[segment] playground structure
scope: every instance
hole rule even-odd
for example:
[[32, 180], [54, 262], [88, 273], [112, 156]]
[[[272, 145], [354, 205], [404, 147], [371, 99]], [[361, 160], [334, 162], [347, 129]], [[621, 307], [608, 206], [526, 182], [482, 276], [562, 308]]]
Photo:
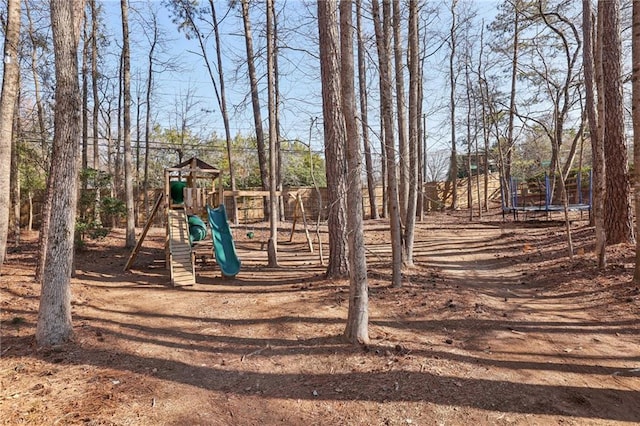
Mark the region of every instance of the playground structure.
[[[518, 220], [518, 216], [521, 211], [525, 214], [540, 212], [548, 214], [552, 212], [564, 211], [564, 205], [561, 198], [560, 185], [545, 173], [544, 179], [530, 179], [522, 181], [512, 178], [510, 182], [509, 188], [501, 188], [503, 217], [506, 213], [512, 213], [514, 220]], [[582, 178], [582, 173], [578, 173], [568, 179], [565, 185], [568, 198], [567, 211], [591, 211], [593, 194], [592, 187], [592, 171], [589, 172], [587, 185]]]
[[[128, 270], [133, 263], [155, 216], [162, 205], [164, 209], [166, 220], [166, 232], [165, 253], [166, 265], [170, 272], [171, 283], [175, 286], [195, 285], [196, 281], [195, 260], [197, 254], [212, 252], [224, 277], [235, 277], [240, 270], [241, 263], [237, 256], [224, 205], [215, 198], [215, 183], [220, 175], [220, 170], [195, 157], [164, 170], [164, 190], [157, 200], [140, 237], [130, 256], [124, 269]], [[211, 243], [207, 245], [207, 222], [211, 233]]]

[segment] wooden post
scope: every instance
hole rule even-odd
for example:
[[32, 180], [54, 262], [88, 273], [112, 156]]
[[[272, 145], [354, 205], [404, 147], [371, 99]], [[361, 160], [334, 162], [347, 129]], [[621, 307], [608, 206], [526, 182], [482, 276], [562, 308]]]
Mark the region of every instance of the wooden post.
[[147, 221], [140, 237], [125, 266], [123, 272], [129, 270], [133, 263], [139, 251], [146, 236], [156, 214], [163, 199], [164, 194], [160, 194]]
[[313, 253], [313, 246], [311, 238], [308, 229], [304, 207], [302, 199], [300, 194], [298, 192], [297, 197], [297, 201], [296, 206], [300, 205], [300, 211], [301, 211], [304, 229], [310, 252], [311, 253]]

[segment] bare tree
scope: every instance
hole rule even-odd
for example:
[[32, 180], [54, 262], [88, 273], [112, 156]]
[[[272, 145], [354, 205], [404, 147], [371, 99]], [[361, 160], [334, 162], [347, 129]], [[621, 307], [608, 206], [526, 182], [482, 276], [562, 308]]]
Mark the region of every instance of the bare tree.
[[349, 273], [349, 269], [347, 253], [346, 208], [345, 155], [345, 126], [341, 95], [340, 68], [340, 48], [338, 32], [337, 4], [335, 0], [317, 1], [320, 54], [320, 65], [322, 85], [324, 129], [324, 136], [328, 198], [329, 258], [326, 275], [331, 278], [342, 277]]
[[[81, 169], [85, 171], [88, 167], [88, 142], [89, 138], [88, 129], [88, 109], [89, 69], [90, 37], [88, 25], [89, 22], [86, 15], [86, 10], [84, 11], [85, 17], [83, 20], [82, 46], [82, 52], [81, 59], [82, 63], [81, 68], [81, 79], [82, 85], [81, 89], [82, 103], [82, 136]], [[88, 184], [88, 179], [82, 179], [82, 189], [83, 191], [87, 190]], [[85, 211], [80, 213], [84, 215]]]
[[131, 139], [131, 87], [130, 64], [129, 30], [128, 7], [128, 0], [121, 0], [122, 33], [123, 39], [123, 100], [124, 104], [123, 119], [123, 140], [124, 162], [124, 180], [127, 224], [126, 227], [126, 237], [125, 246], [129, 248], [134, 246], [136, 242], [135, 229], [135, 212], [133, 188], [134, 184]]
[[404, 233], [404, 254], [403, 258], [405, 266], [413, 266], [413, 252], [417, 203], [418, 199], [419, 163], [418, 157], [420, 142], [420, 125], [421, 121], [419, 103], [421, 99], [419, 92], [420, 87], [419, 50], [418, 17], [418, 8], [417, 1], [409, 2], [408, 56], [409, 74], [409, 121], [408, 146], [409, 164], [407, 177], [408, 181], [407, 208]]
[[[256, 137], [260, 174], [263, 190], [267, 190], [269, 186], [268, 174], [269, 172], [267, 167], [268, 163], [265, 148], [265, 139], [264, 135], [258, 87], [258, 80], [256, 72], [251, 24], [249, 13], [249, 0], [241, 0], [242, 13], [247, 61], [249, 79]], [[267, 202], [264, 206], [267, 207]]]
[[234, 193], [232, 200], [232, 206], [234, 221], [238, 225], [238, 212], [235, 192], [237, 188], [235, 178], [235, 173], [233, 164], [232, 147], [232, 140], [229, 121], [229, 116], [227, 108], [227, 102], [225, 90], [225, 80], [223, 70], [221, 44], [219, 30], [219, 22], [216, 13], [215, 5], [213, 0], [209, 0], [210, 9], [212, 17], [213, 26], [215, 41], [218, 77], [219, 89], [219, 95], [217, 91], [218, 104], [221, 110], [225, 132], [225, 138], [227, 146], [227, 152], [229, 164], [229, 173], [231, 189]]
[[[632, 8], [632, 62], [634, 66], [632, 70], [632, 112], [634, 136], [634, 165], [640, 165], [640, 2], [634, 1]], [[640, 221], [636, 219], [636, 256], [633, 281], [636, 284], [640, 283], [640, 236]], [[635, 211], [640, 213], [640, 167], [634, 167], [634, 181]]]
[[73, 261], [74, 231], [78, 193], [77, 188], [78, 163], [77, 155], [81, 140], [81, 102], [78, 78], [77, 50], [81, 23], [83, 15], [84, 0], [51, 0], [50, 5], [55, 57], [56, 81], [56, 100], [54, 126], [54, 140], [51, 172], [52, 192], [56, 195], [51, 202], [51, 219], [36, 331], [36, 342], [42, 346], [59, 344], [70, 339], [73, 333], [71, 317], [71, 299], [70, 282]]
[[146, 34], [149, 45], [149, 49], [147, 58], [148, 62], [147, 73], [146, 107], [145, 122], [145, 138], [143, 185], [145, 212], [146, 217], [149, 218], [150, 210], [150, 204], [148, 196], [149, 181], [149, 160], [150, 148], [151, 128], [152, 106], [152, 100], [154, 85], [154, 80], [155, 72], [154, 67], [156, 60], [155, 55], [159, 42], [160, 35], [157, 12], [156, 10], [150, 10], [151, 16], [151, 28], [143, 30]]
[[[169, 5], [173, 8], [174, 20], [180, 30], [184, 30], [187, 38], [195, 37], [200, 48], [199, 54], [203, 60], [214, 89], [218, 106], [221, 113], [225, 130], [225, 137], [227, 148], [227, 154], [229, 162], [229, 175], [231, 183], [231, 191], [236, 191], [235, 175], [232, 157], [232, 143], [225, 91], [225, 82], [222, 64], [222, 55], [219, 31], [219, 22], [217, 18], [214, 0], [209, 0], [209, 8], [210, 18], [203, 16], [207, 9], [199, 8], [197, 3], [183, 0], [169, 0]], [[209, 37], [199, 25], [204, 22], [209, 24], [214, 37], [216, 50], [216, 62], [215, 67], [209, 58], [206, 41]], [[232, 206], [234, 221], [238, 222], [238, 215], [236, 197], [234, 192]], [[215, 72], [217, 68], [217, 77]]]
[[399, 197], [400, 214], [401, 218], [405, 218], [407, 214], [409, 186], [410, 184], [409, 177], [410, 173], [409, 168], [409, 143], [407, 133], [406, 104], [404, 90], [404, 68], [401, 29], [402, 16], [400, 8], [400, 0], [392, 0], [393, 21], [392, 19], [395, 81], [396, 108], [398, 135], [399, 160], [398, 164], [399, 170], [399, 183], [398, 187]]
[[366, 169], [368, 194], [369, 198], [370, 214], [370, 219], [379, 219], [379, 214], [377, 204], [371, 147], [371, 143], [369, 139], [368, 102], [366, 71], [366, 49], [364, 39], [362, 24], [362, 7], [361, 0], [356, 0], [356, 19], [358, 67], [359, 94], [360, 106], [360, 119], [362, 130], [363, 145]]
[[451, 183], [452, 199], [452, 203], [451, 208], [455, 211], [458, 207], [458, 188], [457, 184], [458, 174], [458, 161], [456, 131], [456, 94], [457, 72], [454, 66], [455, 62], [457, 45], [457, 21], [458, 17], [457, 10], [457, 6], [458, 0], [451, 0], [450, 13], [451, 11], [451, 24], [449, 34], [449, 45], [450, 49], [449, 58], [449, 75], [450, 91], [449, 96], [450, 106], [451, 146], [450, 169], [448, 179]]
[[593, 196], [592, 215], [595, 227], [596, 245], [595, 251], [598, 258], [598, 269], [603, 270], [606, 266], [606, 235], [604, 221], [604, 203], [606, 183], [605, 178], [605, 167], [604, 146], [601, 133], [598, 124], [598, 120], [595, 85], [594, 56], [593, 58], [594, 45], [593, 12], [590, 0], [583, 0], [583, 60], [585, 95], [585, 108], [589, 126], [589, 130], [592, 149], [592, 168]]
[[0, 269], [5, 259], [7, 241], [8, 237], [10, 196], [8, 189], [10, 185], [11, 153], [12, 147], [14, 116], [18, 89], [19, 73], [18, 50], [20, 27], [20, 0], [9, 0], [7, 4], [7, 16], [4, 49], [4, 70], [0, 103], [0, 188], [4, 188], [0, 193]]
[[389, 212], [392, 255], [392, 287], [402, 287], [402, 232], [399, 207], [397, 169], [395, 157], [391, 73], [391, 9], [390, 0], [383, 0], [382, 21], [378, 0], [372, 0], [372, 9], [377, 45], [379, 64], [381, 103], [381, 107], [384, 132], [384, 145], [386, 153], [388, 205]]
[[[347, 323], [344, 335], [352, 343], [369, 344], [368, 325], [368, 285], [363, 226], [362, 184], [361, 179], [362, 168], [361, 164], [362, 152], [356, 120], [345, 120], [347, 176], [347, 200], [349, 207], [347, 211], [347, 222], [349, 249], [349, 271], [350, 281], [349, 304]], [[355, 103], [352, 10], [352, 0], [340, 0], [340, 41], [341, 63], [340, 73], [342, 93], [342, 106], [345, 117], [357, 117], [357, 109]]]
[[[10, 183], [11, 205], [13, 209], [13, 232], [14, 244], [17, 248], [20, 244], [21, 232], [21, 184], [20, 180], [21, 175], [19, 166], [20, 156], [18, 149], [18, 136], [21, 132], [20, 124], [21, 122], [19, 114], [15, 114], [12, 142], [11, 157], [11, 172]], [[20, 92], [18, 95], [17, 104], [20, 105]]]
[[270, 214], [269, 218], [270, 226], [270, 234], [267, 246], [268, 256], [268, 266], [273, 267], [278, 267], [277, 252], [277, 229], [279, 221], [279, 216], [275, 213], [278, 211], [277, 184], [278, 156], [277, 149], [277, 125], [276, 102], [275, 94], [276, 88], [274, 63], [275, 55], [274, 15], [273, 0], [267, 0], [267, 29], [266, 33], [267, 53], [268, 106], [269, 120], [269, 160], [270, 182], [269, 186], [270, 198]]
[[[98, 59], [99, 55], [98, 48], [98, 38], [99, 34], [98, 17], [101, 9], [96, 4], [96, 0], [90, 0], [89, 6], [91, 11], [91, 70], [92, 92], [93, 103], [92, 112], [92, 125], [93, 151], [92, 166], [95, 171], [99, 170], [100, 164], [99, 135], [99, 114], [100, 104], [98, 98], [98, 83], [99, 79], [98, 66]], [[95, 196], [94, 220], [97, 224], [101, 224], [101, 217], [100, 213], [101, 197], [100, 188], [96, 187]]]

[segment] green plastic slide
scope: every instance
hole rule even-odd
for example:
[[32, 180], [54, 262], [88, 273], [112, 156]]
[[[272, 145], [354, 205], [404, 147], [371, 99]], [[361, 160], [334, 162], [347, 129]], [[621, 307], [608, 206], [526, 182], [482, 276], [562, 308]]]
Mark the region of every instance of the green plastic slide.
[[215, 254], [216, 260], [224, 276], [233, 277], [237, 275], [240, 270], [241, 263], [237, 256], [234, 242], [230, 230], [224, 205], [214, 208], [207, 206], [209, 224], [210, 224]]
[[207, 234], [207, 229], [205, 224], [199, 216], [195, 215], [188, 215], [189, 232], [189, 236], [192, 246], [194, 242], [201, 241], [205, 239]]

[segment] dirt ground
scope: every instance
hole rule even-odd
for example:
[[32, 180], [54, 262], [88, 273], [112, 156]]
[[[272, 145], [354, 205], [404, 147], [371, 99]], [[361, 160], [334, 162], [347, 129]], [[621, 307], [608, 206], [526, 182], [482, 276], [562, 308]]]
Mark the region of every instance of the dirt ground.
[[[102, 241], [88, 243], [77, 259], [78, 272], [72, 283], [75, 341], [61, 347], [37, 349], [34, 337], [40, 288], [32, 282], [36, 235], [27, 235], [20, 249], [11, 248], [0, 279], [1, 337], [0, 358], [0, 424], [61, 425], [462, 425], [545, 424], [591, 425], [640, 423], [640, 289], [631, 283], [634, 263], [633, 246], [610, 246], [608, 269], [597, 273], [593, 252], [593, 230], [577, 219], [572, 228], [576, 256], [568, 259], [563, 225], [555, 220], [505, 221], [498, 215], [469, 223], [465, 213], [431, 215], [417, 226], [415, 268], [406, 271], [403, 289], [390, 288], [390, 252], [387, 222], [366, 221], [370, 298], [370, 346], [350, 346], [341, 340], [347, 312], [348, 280], [325, 280], [313, 232], [314, 252], [310, 254], [303, 231], [297, 229], [292, 243], [286, 222], [279, 234], [280, 269], [266, 268], [266, 251], [260, 249], [269, 234], [259, 225], [234, 229], [242, 270], [235, 279], [223, 279], [212, 258], [198, 259], [197, 286], [172, 288], [164, 264], [164, 230], [153, 228], [131, 272], [121, 272], [128, 256], [121, 229]], [[326, 228], [321, 234], [326, 258]]]

